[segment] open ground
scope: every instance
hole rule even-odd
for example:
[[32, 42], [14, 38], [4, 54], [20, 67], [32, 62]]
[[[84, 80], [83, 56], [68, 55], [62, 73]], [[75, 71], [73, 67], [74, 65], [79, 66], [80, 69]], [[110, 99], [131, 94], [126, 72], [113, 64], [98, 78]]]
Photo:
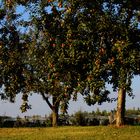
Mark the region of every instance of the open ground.
[[128, 140], [126, 139], [133, 140], [139, 140], [140, 136], [140, 126], [126, 126], [118, 128], [113, 126], [99, 126], [83, 127], [79, 127], [71, 126], [73, 127], [68, 127], [44, 128], [1, 128], [0, 131], [0, 140], [113, 140]]

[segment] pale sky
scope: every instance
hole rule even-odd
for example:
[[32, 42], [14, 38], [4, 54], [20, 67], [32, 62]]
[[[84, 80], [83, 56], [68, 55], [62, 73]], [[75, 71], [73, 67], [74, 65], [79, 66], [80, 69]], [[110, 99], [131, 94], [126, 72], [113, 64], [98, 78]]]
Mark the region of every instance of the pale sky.
[[[32, 106], [32, 109], [27, 111], [26, 113], [21, 113], [20, 108], [19, 110], [21, 103], [21, 96], [18, 96], [15, 103], [10, 103], [7, 101], [0, 101], [0, 115], [6, 115], [15, 117], [19, 115], [19, 116], [24, 117], [22, 116], [35, 115], [40, 115], [45, 116], [45, 114], [49, 115], [51, 112], [51, 111], [48, 106], [46, 102], [42, 99], [41, 95], [39, 95], [35, 94], [29, 98], [29, 102]], [[90, 112], [94, 110], [95, 112], [97, 108], [98, 108], [102, 110], [104, 110], [104, 109], [109, 111], [114, 109], [115, 107], [116, 109], [116, 102], [110, 103], [104, 103], [100, 106], [96, 105], [91, 106], [87, 106], [85, 102], [83, 100], [81, 96], [80, 95], [77, 102], [71, 101], [70, 102], [68, 113], [70, 114], [74, 113], [79, 110], [85, 111], [89, 111]], [[131, 108], [136, 107], [134, 108], [140, 107], [140, 76], [138, 76], [133, 79], [132, 89], [133, 87], [133, 93], [135, 94], [135, 98], [133, 100], [132, 98], [127, 96], [126, 104], [126, 108]], [[113, 97], [118, 94], [116, 93], [111, 93], [111, 97]], [[108, 86], [108, 89], [112, 88]]]

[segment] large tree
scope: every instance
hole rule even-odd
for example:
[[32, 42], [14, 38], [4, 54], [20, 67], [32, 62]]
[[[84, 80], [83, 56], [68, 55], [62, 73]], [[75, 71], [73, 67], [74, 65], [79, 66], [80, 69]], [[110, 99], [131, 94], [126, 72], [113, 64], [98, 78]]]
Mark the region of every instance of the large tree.
[[[88, 55], [88, 60], [86, 66], [89, 66], [87, 70], [87, 89], [93, 92], [87, 93], [86, 101], [90, 104], [95, 103], [94, 101], [95, 97], [101, 93], [101, 89], [105, 89], [106, 82], [113, 85], [113, 89], [118, 92], [118, 99], [116, 119], [116, 125], [119, 126], [124, 124], [125, 106], [125, 101], [126, 91], [130, 95], [132, 95], [131, 83], [134, 75], [137, 68], [139, 59], [135, 57], [139, 56], [139, 36], [138, 21], [139, 17], [138, 13], [139, 7], [139, 1], [113, 1], [109, 0], [93, 1], [88, 0], [86, 1], [76, 1], [70, 1], [69, 12], [75, 20], [76, 24], [71, 23], [70, 29], [74, 36], [75, 35], [77, 40], [76, 45], [84, 48], [83, 46], [87, 47], [88, 49], [85, 54]], [[75, 39], [71, 40], [75, 43]], [[77, 48], [75, 47], [75, 53]]]
[[[110, 55], [108, 60], [110, 75], [109, 83], [113, 84], [113, 89], [118, 91], [117, 111], [116, 116], [116, 125], [119, 126], [125, 124], [125, 102], [126, 94], [127, 92], [130, 96], [134, 93], [132, 93], [131, 85], [133, 76], [134, 76], [134, 72], [136, 68], [137, 64], [137, 60], [136, 58], [139, 54], [140, 49], [139, 42], [139, 37], [140, 31], [138, 28], [138, 18], [139, 2], [137, 1], [124, 1], [120, 2], [116, 1], [112, 1], [109, 6], [107, 6], [107, 11], [112, 17], [110, 18], [112, 22], [115, 21], [112, 26], [111, 32], [112, 36], [109, 41], [112, 41], [109, 53], [110, 53]], [[108, 34], [105, 35], [108, 36]], [[137, 2], [137, 7], [136, 5]]]
[[[88, 64], [92, 61], [88, 55], [92, 53], [92, 58], [94, 54], [94, 49], [97, 50], [94, 47], [93, 50], [88, 51], [91, 46], [87, 47], [88, 44], [92, 44], [93, 42], [89, 40], [89, 36], [84, 34], [85, 32], [88, 33], [88, 28], [84, 27], [84, 23], [81, 22], [81, 17], [75, 16], [77, 11], [80, 10], [77, 6], [71, 9], [72, 4], [67, 1], [38, 1], [30, 8], [31, 12], [31, 20], [30, 22], [33, 30], [29, 32], [30, 36], [30, 42], [26, 42], [27, 46], [27, 54], [26, 61], [30, 70], [25, 74], [27, 86], [24, 99], [26, 103], [27, 101], [28, 93], [35, 92], [41, 94], [43, 98], [52, 110], [53, 116], [53, 126], [58, 125], [58, 113], [60, 106], [64, 113], [68, 107], [68, 103], [72, 95], [75, 101], [77, 97], [77, 93], [81, 93], [86, 95], [90, 93], [93, 89], [88, 90], [89, 86], [87, 84], [87, 77], [89, 77], [89, 72], [92, 68], [92, 66]], [[104, 84], [102, 87], [99, 85], [93, 90], [96, 90], [94, 95], [90, 101], [95, 104], [96, 102], [101, 103], [102, 101], [106, 101], [108, 93], [105, 89]], [[97, 82], [102, 84], [102, 80], [98, 77], [96, 80], [100, 79], [101, 81]], [[80, 11], [77, 15], [80, 16]], [[93, 8], [91, 7], [88, 11], [89, 11]], [[88, 100], [89, 96], [85, 98]], [[26, 109], [24, 105], [22, 107]], [[95, 36], [97, 37], [97, 33]]]
[[[72, 92], [74, 88], [74, 81], [77, 77], [76, 73], [72, 75], [72, 71], [71, 73], [70, 70], [74, 71], [74, 68], [70, 62], [69, 53], [66, 48], [69, 47], [65, 40], [66, 33], [65, 28], [63, 25], [64, 20], [62, 6], [63, 3], [50, 1], [39, 1], [35, 2], [33, 6], [28, 5], [30, 9], [31, 17], [30, 22], [33, 29], [28, 32], [30, 40], [26, 41], [26, 55], [25, 62], [28, 67], [28, 69], [25, 74], [26, 80], [26, 87], [24, 93], [23, 100], [27, 103], [28, 96], [30, 92], [41, 94], [43, 98], [49, 106], [52, 111], [52, 125], [57, 127], [58, 123], [58, 117], [59, 107], [65, 113], [68, 107], [68, 102], [70, 99]], [[26, 106], [23, 103], [22, 107], [23, 111], [26, 110]]]
[[[17, 93], [22, 93], [23, 105], [22, 103], [21, 110], [24, 111], [31, 106], [28, 105], [28, 97], [30, 94], [35, 92], [41, 94], [43, 98], [47, 103], [52, 110], [53, 114], [53, 126], [56, 126], [58, 122], [58, 112], [61, 104], [62, 111], [65, 113], [68, 107], [68, 102], [73, 91], [74, 90], [76, 94], [80, 90], [77, 90], [78, 84], [77, 79], [79, 79], [79, 75], [78, 71], [80, 71], [82, 67], [78, 67], [81, 65], [74, 64], [75, 60], [71, 61], [73, 54], [70, 49], [68, 49], [71, 45], [66, 40], [66, 30], [65, 32], [66, 25], [64, 25], [64, 10], [62, 10], [62, 2], [58, 1], [17, 1], [17, 3], [8, 0], [1, 5], [6, 7], [1, 11], [2, 22], [1, 31], [1, 76], [1, 88], [3, 92], [1, 93], [2, 97], [10, 97], [10, 99], [13, 103]], [[26, 7], [24, 8], [31, 14], [30, 20], [23, 20], [21, 22], [16, 13], [16, 6], [19, 4]], [[17, 27], [21, 31], [17, 32]], [[52, 99], [52, 103], [51, 103], [49, 99]], [[27, 32], [24, 33], [25, 28]]]

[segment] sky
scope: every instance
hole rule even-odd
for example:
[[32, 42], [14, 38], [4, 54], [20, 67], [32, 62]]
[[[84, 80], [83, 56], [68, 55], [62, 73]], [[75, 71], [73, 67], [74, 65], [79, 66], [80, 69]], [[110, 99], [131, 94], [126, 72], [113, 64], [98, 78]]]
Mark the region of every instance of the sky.
[[[46, 102], [42, 99], [41, 95], [37, 94], [33, 94], [29, 99], [29, 103], [32, 105], [32, 109], [27, 111], [28, 112], [23, 113], [22, 114], [20, 110], [21, 100], [21, 95], [17, 96], [16, 101], [15, 103], [10, 103], [7, 101], [0, 101], [0, 116], [3, 115], [5, 115], [15, 117], [19, 116], [23, 117], [26, 116], [39, 115], [43, 116], [48, 115], [52, 112], [51, 111], [48, 106]], [[109, 103], [103, 103], [101, 106], [97, 105], [88, 106], [83, 100], [82, 96], [79, 96], [77, 102], [73, 101], [70, 101], [68, 112], [70, 114], [72, 114], [80, 110], [82, 111], [86, 111], [90, 112], [98, 110], [96, 109], [98, 108], [101, 110], [105, 110], [109, 111], [112, 110], [116, 108], [117, 102]], [[140, 76], [136, 76], [133, 80], [132, 86], [134, 95], [135, 95], [135, 98], [133, 100], [132, 98], [127, 96], [126, 99], [126, 108], [128, 109], [132, 108], [131, 109], [140, 107]], [[111, 97], [117, 97], [117, 93], [115, 92], [111, 92]], [[107, 86], [107, 88], [111, 90], [111, 86]]]

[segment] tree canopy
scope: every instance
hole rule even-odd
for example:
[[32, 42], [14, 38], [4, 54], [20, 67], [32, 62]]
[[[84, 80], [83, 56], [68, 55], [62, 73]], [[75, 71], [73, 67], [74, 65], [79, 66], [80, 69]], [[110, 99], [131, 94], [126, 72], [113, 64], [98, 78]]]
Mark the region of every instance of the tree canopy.
[[[134, 75], [139, 74], [140, 65], [139, 64], [140, 46], [139, 40], [140, 31], [138, 26], [140, 17], [139, 8], [140, 1], [134, 0], [133, 1], [105, 0], [94, 1], [88, 0], [46, 0], [20, 0], [16, 1], [6, 0], [6, 2], [1, 3], [0, 18], [0, 51], [1, 55], [0, 62], [0, 85], [2, 90], [1, 97], [9, 97], [12, 102], [18, 93], [22, 93], [23, 98], [23, 103], [21, 107], [22, 111], [24, 111], [31, 106], [28, 105], [28, 96], [34, 93], [38, 93], [42, 95], [43, 98], [55, 114], [55, 118], [54, 125], [58, 125], [56, 123], [60, 106], [63, 112], [67, 111], [70, 98], [77, 99], [77, 94], [81, 93], [88, 105], [100, 104], [106, 101], [111, 101], [108, 96], [110, 92], [106, 89], [106, 83], [112, 84], [113, 89], [118, 91], [117, 125], [123, 124], [125, 105], [125, 99], [126, 91], [130, 96], [133, 95], [131, 87], [132, 79]], [[28, 20], [22, 17], [22, 14], [17, 14], [16, 8], [20, 5], [29, 15]], [[51, 98], [53, 102], [49, 102]]]

